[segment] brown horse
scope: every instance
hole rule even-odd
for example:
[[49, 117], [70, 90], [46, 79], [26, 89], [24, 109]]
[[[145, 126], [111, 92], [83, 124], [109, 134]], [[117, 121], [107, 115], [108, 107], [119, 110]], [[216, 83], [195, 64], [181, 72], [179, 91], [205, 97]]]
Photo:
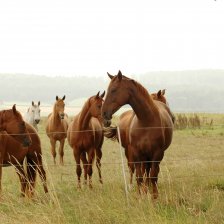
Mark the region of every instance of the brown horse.
[[[35, 129], [27, 123], [26, 124], [27, 129], [32, 141], [32, 145], [28, 146], [29, 147], [24, 147], [17, 141], [11, 136], [5, 132], [1, 140], [1, 155], [2, 157], [0, 162], [3, 164], [3, 167], [13, 165], [15, 168], [20, 180], [21, 184], [21, 194], [23, 197], [27, 193], [28, 196], [32, 196], [34, 191], [36, 176], [36, 172], [38, 172], [43, 183], [45, 193], [49, 192], [48, 191], [46, 183], [46, 176], [45, 171], [43, 167], [42, 160], [41, 144], [40, 139]], [[27, 172], [25, 172], [23, 164], [26, 157], [26, 162]]]
[[[118, 123], [118, 126], [120, 130], [121, 142], [122, 145], [125, 150], [125, 155], [128, 161], [129, 161], [128, 153], [129, 137], [129, 128], [130, 122], [134, 116], [135, 114], [133, 110], [129, 110], [127, 111], [126, 111], [120, 115]], [[104, 136], [113, 140], [117, 140], [118, 142], [118, 137], [117, 128], [113, 127], [112, 128], [108, 128], [104, 130]], [[164, 90], [160, 90], [156, 93], [152, 93], [151, 96], [153, 100], [156, 100], [166, 104], [168, 104], [168, 103], [165, 96], [165, 88]], [[149, 175], [149, 169], [142, 164], [142, 170], [143, 174]], [[130, 169], [130, 184], [132, 184], [133, 174], [133, 169]], [[149, 180], [147, 177], [146, 179], [146, 183], [148, 186], [149, 182]], [[128, 165], [129, 167], [129, 162]]]
[[129, 167], [131, 168], [133, 174], [135, 168], [136, 170], [136, 177], [139, 190], [143, 182], [142, 164], [148, 170], [153, 189], [153, 198], [157, 198], [158, 194], [157, 183], [160, 163], [163, 158], [165, 150], [168, 148], [172, 141], [173, 125], [170, 109], [167, 105], [159, 101], [153, 100], [147, 90], [139, 83], [132, 79], [125, 77], [119, 70], [118, 75], [114, 76], [108, 74], [111, 79], [108, 89], [105, 101], [102, 108], [102, 113], [104, 120], [105, 127], [109, 124], [108, 120], [111, 120], [113, 114], [123, 105], [128, 104], [131, 106], [135, 113], [134, 115], [127, 118], [129, 133], [128, 136], [124, 136], [123, 139], [126, 139], [127, 149], [126, 155], [128, 156]]
[[[28, 132], [24, 121], [20, 113], [16, 110], [16, 106], [14, 104], [12, 108], [12, 109], [0, 111], [0, 191], [1, 189], [1, 185], [2, 169], [3, 159], [4, 145], [6, 141], [6, 135], [9, 134], [13, 137], [12, 138], [18, 142], [18, 144], [23, 144], [24, 147], [28, 147], [32, 142]], [[15, 152], [16, 151], [20, 149], [15, 148]]]
[[60, 164], [63, 165], [64, 147], [65, 140], [67, 136], [68, 122], [68, 116], [64, 112], [65, 103], [64, 102], [65, 96], [61, 99], [56, 96], [56, 101], [53, 108], [53, 112], [52, 113], [48, 115], [48, 117], [46, 125], [46, 131], [47, 135], [50, 139], [51, 147], [51, 152], [54, 160], [54, 164], [56, 164], [56, 142], [59, 141], [60, 143], [59, 151], [60, 157]]
[[[99, 177], [100, 182], [102, 183], [101, 170], [101, 165], [100, 161], [102, 157], [102, 153], [101, 149], [103, 142], [104, 137], [103, 134], [101, 121], [102, 121], [101, 113], [101, 109], [105, 92], [99, 96], [99, 91], [98, 94], [94, 96], [90, 97], [84, 105], [80, 113], [74, 117], [73, 121], [70, 124], [68, 130], [68, 141], [73, 150], [73, 152], [76, 162], [76, 171], [78, 178], [78, 187], [81, 187], [80, 179], [82, 171], [80, 164], [80, 158], [83, 163], [85, 183], [87, 183], [87, 173], [89, 177], [89, 186], [92, 187], [92, 166], [94, 158], [96, 152], [96, 164], [98, 169]], [[86, 154], [89, 156], [87, 161]]]

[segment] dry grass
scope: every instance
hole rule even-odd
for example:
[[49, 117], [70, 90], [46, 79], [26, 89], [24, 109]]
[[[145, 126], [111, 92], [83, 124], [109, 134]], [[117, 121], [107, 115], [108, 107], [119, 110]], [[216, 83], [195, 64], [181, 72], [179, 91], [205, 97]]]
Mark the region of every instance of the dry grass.
[[[45, 195], [38, 177], [36, 192], [35, 196], [32, 200], [27, 198], [20, 198], [19, 188], [19, 180], [13, 168], [3, 168], [3, 190], [0, 202], [0, 223], [7, 223], [78, 223], [171, 223], [224, 223], [224, 154], [223, 150], [224, 138], [224, 127], [213, 125], [213, 129], [209, 128], [178, 130], [175, 131], [173, 141], [171, 146], [167, 151], [161, 165], [161, 170], [159, 178], [159, 189], [160, 195], [158, 201], [152, 201], [150, 194], [140, 196], [136, 191], [135, 187], [128, 192], [128, 204], [125, 196], [120, 154], [118, 144], [106, 139], [103, 146], [102, 172], [104, 183], [102, 187], [98, 181], [98, 178], [96, 166], [94, 164], [93, 183], [94, 188], [91, 191], [87, 186], [83, 186], [81, 190], [76, 189], [77, 181], [75, 170], [75, 163], [73, 157], [72, 151], [68, 145], [65, 146], [65, 165], [62, 167], [58, 165], [54, 166], [49, 147], [50, 143], [44, 132], [44, 120], [41, 124], [40, 136], [42, 141], [44, 163], [47, 173], [48, 184], [50, 190], [49, 194]], [[214, 124], [224, 124], [224, 115], [213, 115]], [[125, 163], [127, 181], [129, 176], [127, 167]]]

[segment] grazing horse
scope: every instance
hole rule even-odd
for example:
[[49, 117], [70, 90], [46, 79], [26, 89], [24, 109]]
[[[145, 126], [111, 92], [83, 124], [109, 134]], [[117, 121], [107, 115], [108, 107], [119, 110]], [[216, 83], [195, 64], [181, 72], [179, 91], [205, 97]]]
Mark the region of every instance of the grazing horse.
[[24, 120], [31, 125], [38, 131], [38, 129], [37, 125], [40, 121], [40, 110], [39, 105], [40, 107], [40, 100], [36, 106], [32, 100], [32, 104], [28, 109], [24, 116]]
[[[102, 153], [101, 149], [103, 142], [104, 138], [102, 128], [103, 130], [102, 124], [101, 109], [105, 92], [102, 94], [100, 96], [98, 91], [97, 95], [90, 97], [84, 105], [80, 113], [75, 116], [73, 120], [70, 124], [68, 130], [68, 141], [73, 150], [74, 157], [76, 161], [76, 171], [78, 178], [78, 187], [81, 187], [80, 179], [82, 171], [80, 164], [80, 158], [83, 162], [85, 183], [86, 185], [87, 181], [87, 173], [89, 177], [89, 187], [92, 188], [92, 164], [96, 153], [96, 164], [98, 169], [99, 177], [100, 182], [102, 183], [101, 170], [101, 165], [100, 161], [102, 157]], [[86, 154], [89, 156], [87, 161]]]
[[[1, 189], [1, 185], [2, 169], [3, 159], [4, 145], [6, 141], [5, 135], [11, 135], [11, 139], [12, 138], [18, 142], [18, 144], [22, 144], [25, 148], [26, 147], [30, 146], [32, 142], [26, 126], [24, 121], [20, 113], [16, 110], [15, 104], [12, 108], [12, 109], [0, 111], [0, 191]], [[16, 148], [13, 150], [18, 151], [16, 150], [20, 150]]]
[[[48, 191], [46, 183], [46, 176], [45, 171], [43, 167], [42, 160], [41, 144], [40, 139], [35, 129], [30, 124], [26, 123], [26, 127], [30, 136], [33, 144], [27, 147], [23, 147], [22, 145], [6, 132], [4, 132], [4, 136], [2, 136], [1, 147], [1, 163], [3, 167], [12, 165], [14, 166], [19, 177], [21, 184], [21, 194], [23, 197], [27, 193], [28, 196], [32, 196], [34, 190], [36, 177], [36, 173], [38, 172], [43, 183], [45, 193], [49, 192]], [[23, 164], [26, 157], [26, 172], [23, 165]]]
[[159, 170], [159, 166], [165, 151], [169, 146], [171, 144], [173, 131], [173, 123], [169, 107], [165, 104], [159, 101], [153, 100], [151, 96], [145, 88], [141, 84], [130, 78], [123, 76], [120, 70], [117, 75], [113, 76], [108, 73], [108, 76], [112, 79], [108, 87], [106, 98], [102, 108], [102, 113], [104, 120], [104, 125], [107, 126], [110, 124], [109, 120], [111, 120], [113, 114], [121, 107], [126, 104], [130, 105], [134, 111], [134, 115], [128, 117], [127, 119], [129, 132], [128, 136], [123, 137], [126, 141], [127, 146], [126, 148], [126, 156], [128, 156], [129, 167], [130, 167], [132, 174], [136, 168], [136, 176], [139, 192], [143, 181], [142, 165], [148, 172], [147, 178], [150, 178], [153, 190], [153, 198], [158, 198], [158, 192], [157, 185]]
[[51, 145], [51, 152], [54, 160], [54, 164], [56, 164], [56, 142], [59, 141], [60, 143], [59, 151], [60, 157], [60, 164], [63, 165], [64, 147], [65, 140], [67, 136], [68, 122], [68, 116], [64, 112], [65, 102], [64, 104], [65, 96], [61, 99], [57, 96], [56, 97], [56, 101], [53, 108], [53, 112], [52, 113], [48, 115], [46, 126], [46, 132], [48, 137], [49, 137]]

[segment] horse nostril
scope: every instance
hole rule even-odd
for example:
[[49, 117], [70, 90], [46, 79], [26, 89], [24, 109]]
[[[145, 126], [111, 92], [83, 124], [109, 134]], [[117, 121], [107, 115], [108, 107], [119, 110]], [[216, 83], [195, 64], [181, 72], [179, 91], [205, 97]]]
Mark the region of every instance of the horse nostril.
[[37, 119], [34, 121], [38, 124], [40, 121], [41, 120]]

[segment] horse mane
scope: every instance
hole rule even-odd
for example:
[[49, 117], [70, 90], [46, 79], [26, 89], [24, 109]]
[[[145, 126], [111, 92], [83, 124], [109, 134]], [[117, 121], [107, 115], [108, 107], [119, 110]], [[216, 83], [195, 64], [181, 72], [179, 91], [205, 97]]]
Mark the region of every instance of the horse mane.
[[131, 79], [123, 75], [124, 78], [132, 81], [136, 87], [137, 89], [143, 96], [147, 101], [148, 102], [149, 102], [153, 103], [153, 100], [151, 96], [145, 87], [141, 84], [140, 83], [133, 79]]
[[83, 105], [82, 109], [79, 114], [78, 124], [78, 128], [80, 129], [82, 128], [82, 124], [85, 122], [85, 118], [88, 112], [90, 105], [90, 100], [93, 98], [91, 97], [84, 103], [84, 107]]

